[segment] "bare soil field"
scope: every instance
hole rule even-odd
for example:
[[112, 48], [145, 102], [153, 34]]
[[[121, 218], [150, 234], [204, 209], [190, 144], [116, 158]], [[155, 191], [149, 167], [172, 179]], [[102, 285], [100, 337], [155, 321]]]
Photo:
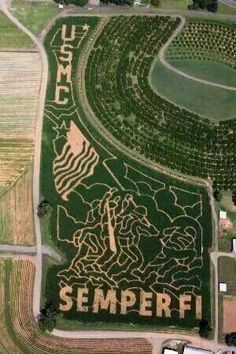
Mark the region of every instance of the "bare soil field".
[[223, 300], [223, 333], [228, 333], [235, 332], [236, 328], [236, 297], [234, 296], [225, 296]]
[[4, 194], [0, 200], [0, 243], [5, 244], [22, 245], [28, 245], [26, 246], [34, 245], [35, 243], [33, 224], [33, 216], [32, 193], [32, 166], [28, 170], [14, 185], [6, 194]]
[[32, 161], [33, 153], [33, 144], [34, 130], [40, 86], [41, 72], [41, 64], [39, 54], [35, 52], [0, 52], [0, 104], [1, 108], [0, 115], [0, 194], [13, 184], [16, 179], [23, 173], [27, 165]]

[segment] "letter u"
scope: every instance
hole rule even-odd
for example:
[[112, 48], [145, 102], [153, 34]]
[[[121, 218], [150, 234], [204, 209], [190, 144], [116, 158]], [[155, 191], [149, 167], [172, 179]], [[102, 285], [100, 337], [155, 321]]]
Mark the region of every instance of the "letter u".
[[62, 27], [62, 32], [61, 36], [64, 42], [65, 41], [73, 41], [75, 38], [75, 34], [76, 26], [74, 25], [71, 26], [71, 32], [69, 37], [66, 36], [67, 29], [67, 25], [63, 24]]

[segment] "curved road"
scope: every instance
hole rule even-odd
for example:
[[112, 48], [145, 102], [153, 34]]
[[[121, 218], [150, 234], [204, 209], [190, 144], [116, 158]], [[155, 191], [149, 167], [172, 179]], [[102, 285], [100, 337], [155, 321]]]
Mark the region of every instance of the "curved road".
[[186, 21], [184, 17], [180, 16], [179, 17], [181, 18], [181, 22], [179, 26], [172, 35], [159, 52], [158, 58], [164, 67], [174, 72], [179, 75], [183, 76], [187, 79], [191, 80], [207, 85], [231, 91], [236, 91], [236, 87], [221, 84], [206, 80], [195, 77], [188, 74], [174, 67], [168, 63], [165, 59], [165, 53], [169, 46], [172, 42], [177, 36], [183, 28], [185, 25]]

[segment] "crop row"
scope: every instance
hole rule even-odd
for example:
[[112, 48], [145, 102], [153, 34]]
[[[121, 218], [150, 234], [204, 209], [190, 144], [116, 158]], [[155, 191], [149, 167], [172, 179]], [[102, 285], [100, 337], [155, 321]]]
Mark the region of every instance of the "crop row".
[[206, 119], [172, 104], [156, 94], [150, 87], [148, 79], [151, 64], [157, 55], [160, 48], [167, 40], [179, 24], [179, 18], [173, 19], [169, 17], [126, 17], [112, 18], [98, 38], [90, 55], [86, 70], [86, 92], [89, 103], [96, 116], [111, 133], [120, 141], [133, 150], [154, 161], [187, 174], [206, 178], [211, 177], [214, 181], [215, 186], [224, 189], [233, 189], [236, 184], [236, 147], [234, 143], [234, 139], [236, 128], [236, 121], [232, 120], [215, 125]]
[[173, 41], [166, 54], [167, 59], [195, 59], [216, 61], [227, 65], [233, 68], [236, 68], [236, 28], [232, 26], [224, 26], [224, 24], [196, 22], [190, 22], [184, 29], [180, 35]]

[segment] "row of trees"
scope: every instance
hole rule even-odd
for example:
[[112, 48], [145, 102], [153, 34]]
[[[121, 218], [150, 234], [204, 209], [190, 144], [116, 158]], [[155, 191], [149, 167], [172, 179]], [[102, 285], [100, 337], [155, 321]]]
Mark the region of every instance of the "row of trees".
[[236, 129], [236, 120], [221, 122], [217, 125], [195, 114], [187, 111], [167, 101], [155, 93], [149, 85], [148, 78], [151, 65], [158, 52], [159, 48], [165, 43], [178, 24], [178, 19], [172, 20], [167, 17], [159, 18], [133, 17], [128, 18], [122, 17], [112, 19], [96, 42], [93, 50], [90, 55], [86, 71], [86, 93], [91, 106], [96, 115], [107, 129], [120, 141], [131, 149], [152, 160], [187, 174], [205, 178], [210, 177], [215, 181], [214, 185], [218, 190], [225, 189], [235, 189], [236, 185], [236, 150], [233, 133]]
[[218, 0], [193, 0], [192, 3], [193, 4], [188, 5], [188, 9], [191, 10], [197, 10], [201, 9], [205, 10], [206, 9], [211, 12], [217, 12], [218, 8]]
[[201, 21], [196, 22], [191, 22], [187, 25], [179, 36], [173, 41], [166, 54], [166, 59], [193, 59], [217, 61], [236, 69], [236, 32], [234, 27], [229, 25], [225, 26], [225, 25], [212, 22], [205, 23]]

